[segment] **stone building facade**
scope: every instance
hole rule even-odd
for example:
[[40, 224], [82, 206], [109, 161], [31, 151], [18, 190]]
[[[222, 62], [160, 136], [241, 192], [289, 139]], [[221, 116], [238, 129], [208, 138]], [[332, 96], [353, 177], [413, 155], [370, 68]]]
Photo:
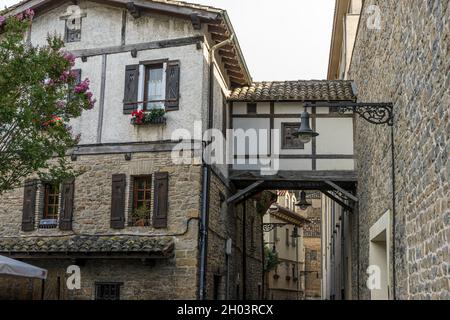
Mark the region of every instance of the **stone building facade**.
[[322, 250], [321, 237], [321, 205], [320, 194], [316, 192], [306, 196], [310, 199], [312, 206], [306, 210], [306, 217], [310, 222], [303, 227], [303, 242], [305, 253], [305, 273], [304, 277], [305, 281], [305, 299], [321, 299], [321, 280], [322, 276], [321, 265]]
[[305, 212], [296, 207], [297, 199], [299, 199], [294, 191], [283, 190], [279, 190], [277, 202], [270, 207], [264, 217], [265, 230], [264, 239], [266, 248], [277, 254], [278, 264], [273, 270], [266, 271], [265, 292], [265, 297], [270, 300], [299, 300], [305, 298], [306, 280], [305, 268], [306, 262], [305, 253], [306, 251], [304, 233], [304, 229], [311, 223], [306, 217]]
[[[6, 14], [14, 14], [31, 8], [36, 12], [27, 40], [34, 45], [43, 45], [48, 33], [60, 34], [66, 41], [66, 48], [76, 56], [75, 66], [83, 79], [88, 77], [97, 102], [95, 108], [72, 121], [73, 133], [82, 133], [81, 142], [69, 155], [75, 170], [81, 173], [72, 180], [57, 184], [28, 177], [22, 187], [0, 195], [0, 253], [48, 269], [49, 275], [45, 283], [15, 279], [0, 280], [0, 298], [89, 299], [255, 299], [261, 296], [262, 267], [261, 218], [258, 212], [258, 198], [250, 198], [237, 204], [225, 201], [233, 194], [226, 166], [209, 165], [202, 161], [202, 137], [195, 134], [209, 128], [226, 129], [230, 123], [224, 100], [230, 88], [249, 83], [250, 79], [236, 37], [231, 41], [232, 27], [224, 10], [174, 1], [141, 1], [139, 6], [121, 1], [78, 1], [74, 11], [73, 2], [47, 1], [24, 1], [8, 10]], [[130, 114], [133, 110], [150, 111], [153, 107], [164, 109], [164, 121], [141, 126], [133, 125]], [[66, 285], [68, 266], [79, 266], [81, 274], [81, 287], [70, 291]], [[189, 136], [186, 144], [180, 145], [176, 129], [183, 129]], [[80, 21], [78, 30], [67, 29], [67, 19]], [[210, 48], [220, 43], [222, 49], [212, 52]], [[245, 243], [255, 243], [244, 251]], [[181, 146], [182, 152], [171, 152]]]
[[[394, 124], [393, 128], [369, 125], [361, 119], [356, 120], [355, 141], [358, 166], [359, 227], [352, 235], [359, 249], [353, 260], [352, 268], [359, 271], [353, 281], [360, 284], [353, 291], [355, 297], [366, 299], [378, 297], [366, 287], [367, 270], [371, 263], [371, 254], [380, 243], [371, 233], [382, 224], [387, 235], [383, 240], [384, 254], [387, 266], [383, 283], [387, 288], [381, 298], [400, 299], [450, 299], [450, 262], [449, 153], [450, 148], [449, 105], [450, 101], [449, 68], [449, 24], [450, 6], [448, 1], [383, 1], [372, 0], [364, 2], [350, 66], [346, 78], [353, 79], [358, 90], [358, 100], [364, 102], [392, 102], [394, 106]], [[391, 133], [394, 147], [393, 162], [391, 155]]]

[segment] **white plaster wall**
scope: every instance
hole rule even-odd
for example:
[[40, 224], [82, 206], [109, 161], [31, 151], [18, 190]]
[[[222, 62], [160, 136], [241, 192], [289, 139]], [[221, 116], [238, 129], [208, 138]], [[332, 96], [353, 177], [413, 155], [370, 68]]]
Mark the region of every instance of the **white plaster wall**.
[[[266, 130], [270, 127], [270, 120], [268, 119], [260, 119], [242, 118], [238, 118], [233, 120], [233, 129], [242, 129], [246, 131], [250, 129], [254, 129], [259, 130], [259, 129]], [[265, 145], [269, 146], [270, 144], [270, 140], [269, 133], [267, 133], [267, 139], [264, 140]], [[242, 147], [244, 146], [238, 146], [236, 142], [235, 141], [234, 150], [236, 153], [239, 149], [237, 148]], [[249, 148], [245, 148], [247, 154], [248, 154]], [[259, 137], [258, 139], [258, 145], [259, 143]], [[256, 147], [258, 147], [253, 144], [252, 145]], [[258, 153], [260, 153], [259, 151], [258, 149]]]
[[[66, 43], [67, 50], [77, 50], [104, 47], [121, 45], [122, 9], [88, 1], [80, 1], [79, 5], [83, 12], [88, 15], [82, 19], [82, 33], [80, 42]], [[64, 38], [65, 30], [65, 20], [61, 20], [60, 17], [66, 15], [67, 7], [72, 3], [64, 0], [60, 6], [34, 18], [31, 33], [31, 40], [34, 45], [45, 45], [48, 34], [55, 34]]]
[[[247, 114], [247, 102], [235, 102], [234, 101], [232, 110], [234, 115], [243, 115]], [[270, 114], [270, 102], [260, 102], [258, 103], [257, 104], [257, 114]]]
[[84, 64], [80, 59], [76, 59], [74, 69], [81, 69], [81, 79], [90, 78], [90, 90], [92, 91], [97, 102], [92, 110], [83, 111], [81, 117], [71, 120], [70, 124], [73, 128], [73, 132], [76, 134], [81, 134], [81, 139], [80, 144], [91, 144], [96, 142], [98, 123], [101, 78], [102, 56], [90, 57]]
[[149, 16], [143, 16], [135, 20], [131, 15], [127, 16], [126, 44], [132, 44], [162, 40], [189, 37], [197, 35], [202, 35], [202, 30], [194, 30], [191, 21], [188, 19], [178, 19], [171, 17], [154, 13]]
[[280, 170], [284, 170], [291, 171], [291, 170], [306, 171], [312, 170], [312, 160], [308, 159], [280, 159]]
[[[207, 81], [205, 77], [205, 64], [203, 52], [194, 45], [180, 47], [166, 48], [155, 50], [140, 51], [137, 58], [133, 59], [129, 52], [107, 55], [107, 63], [103, 126], [101, 143], [170, 140], [174, 129], [187, 128], [193, 137], [193, 127], [194, 121], [206, 121], [205, 112], [206, 108], [205, 93]], [[138, 63], [144, 60], [156, 60], [158, 59], [179, 60], [181, 65], [180, 84], [180, 110], [167, 113], [167, 126], [151, 126], [135, 127], [130, 124], [130, 115], [123, 115], [123, 106], [125, 66]], [[121, 45], [122, 9], [88, 1], [80, 1], [80, 7], [87, 15], [82, 21], [82, 37], [80, 42], [66, 43], [67, 51], [116, 46]], [[131, 16], [127, 16], [126, 43], [135, 43], [199, 35], [203, 31], [194, 31], [190, 21], [161, 15], [154, 15], [135, 20]], [[84, 112], [80, 118], [70, 121], [75, 134], [82, 133], [81, 144], [92, 144], [97, 143], [97, 134], [100, 99], [100, 90], [102, 66], [102, 56], [91, 57], [84, 63], [77, 59], [75, 68], [82, 69], [82, 78], [88, 77], [91, 81], [91, 89], [97, 102], [93, 110]], [[63, 37], [65, 30], [65, 21], [59, 18], [65, 14], [70, 2], [63, 1], [60, 6], [35, 17], [31, 32], [31, 40], [34, 45], [46, 45], [47, 34], [56, 34]], [[222, 98], [216, 100], [221, 108]]]
[[352, 159], [317, 159], [316, 165], [316, 169], [319, 170], [353, 170], [355, 169], [354, 160]]
[[[279, 103], [275, 103], [274, 108], [275, 114], [302, 114], [300, 113], [304, 111], [303, 103], [299, 102], [281, 102]], [[311, 112], [311, 108], [307, 108], [308, 112]]]
[[[195, 45], [187, 46], [141, 51], [135, 59], [127, 52], [112, 55], [108, 55], [106, 78], [104, 114], [102, 137], [102, 143], [169, 140], [172, 138], [172, 132], [177, 129], [185, 129], [189, 131], [193, 139], [194, 135], [194, 122], [203, 120], [202, 99], [203, 57], [201, 51], [196, 49]], [[134, 126], [130, 124], [130, 115], [123, 115], [124, 82], [126, 65], [137, 64], [141, 61], [150, 60], [167, 59], [172, 60], [180, 60], [180, 101], [179, 110], [166, 113], [167, 121], [167, 126]]]
[[334, 154], [353, 155], [353, 118], [316, 118], [316, 130], [320, 135], [316, 138], [317, 144], [317, 154], [325, 155], [328, 154]]
[[234, 102], [232, 108], [232, 113], [235, 115], [243, 115], [247, 114], [247, 103], [239, 102]]

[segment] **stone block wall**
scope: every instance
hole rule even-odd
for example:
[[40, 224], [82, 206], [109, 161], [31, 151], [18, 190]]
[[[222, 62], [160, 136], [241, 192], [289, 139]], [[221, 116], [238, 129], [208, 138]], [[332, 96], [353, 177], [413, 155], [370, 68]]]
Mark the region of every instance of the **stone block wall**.
[[[228, 299], [242, 299], [243, 291], [243, 238], [246, 243], [247, 262], [246, 273], [246, 291], [247, 299], [258, 299], [262, 294], [262, 218], [257, 212], [256, 208], [257, 201], [251, 199], [246, 201], [246, 238], [243, 237], [243, 203], [235, 205], [226, 205], [226, 199], [232, 194], [217, 173], [213, 173], [211, 178], [209, 212], [208, 245], [207, 276], [207, 299], [214, 299], [216, 294], [218, 299], [225, 299], [227, 286], [227, 269], [229, 282], [228, 287]], [[232, 240], [232, 253], [228, 258], [225, 252], [227, 238]]]
[[[30, 232], [21, 231], [23, 196], [23, 188], [19, 188], [6, 193], [0, 197], [0, 242], [2, 237], [20, 236], [25, 237], [54, 237], [86, 234], [87, 235], [122, 235], [170, 236], [174, 238], [175, 246], [173, 258], [165, 259], [150, 265], [144, 265], [138, 260], [88, 260], [81, 266], [82, 278], [82, 289], [71, 292], [63, 298], [78, 299], [93, 299], [94, 281], [123, 282], [122, 299], [196, 299], [198, 283], [198, 220], [200, 209], [201, 179], [201, 167], [197, 165], [173, 165], [170, 152], [154, 152], [152, 153], [134, 153], [130, 162], [126, 161], [123, 154], [101, 155], [81, 155], [73, 164], [75, 168], [85, 172], [75, 179], [73, 231], [61, 231], [57, 229], [36, 229]], [[167, 229], [155, 229], [151, 227], [132, 227], [127, 225], [122, 231], [110, 229], [112, 174], [127, 174], [127, 190], [131, 190], [130, 186], [130, 177], [134, 175], [152, 174], [158, 172], [169, 172], [168, 225]], [[67, 266], [74, 263], [70, 261], [52, 259], [34, 260], [27, 261], [49, 269], [49, 283], [55, 282], [54, 278], [60, 276], [63, 280]], [[126, 192], [126, 207], [131, 205], [129, 198], [131, 193]], [[39, 211], [36, 207], [36, 228], [39, 220]]]
[[[359, 101], [370, 102], [394, 102], [395, 123], [393, 128], [395, 152], [395, 194], [396, 198], [395, 237], [395, 291], [397, 299], [450, 299], [450, 233], [449, 178], [450, 126], [449, 119], [450, 89], [449, 28], [450, 5], [448, 1], [419, 1], [371, 0], [364, 3], [363, 13], [371, 5], [376, 5], [380, 10], [380, 29], [371, 28], [374, 17], [366, 13], [362, 17], [350, 68], [350, 78], [354, 80], [358, 90]], [[370, 293], [365, 285], [369, 248], [369, 228], [388, 210], [392, 211], [392, 188], [391, 133], [389, 127], [370, 125], [360, 118], [356, 123], [355, 142], [358, 166], [358, 186], [360, 226], [360, 299], [370, 299]], [[391, 284], [394, 280], [390, 268]]]
[[305, 299], [320, 299], [321, 295], [321, 238], [313, 237], [304, 237], [305, 259], [305, 272], [306, 270], [305, 279]]

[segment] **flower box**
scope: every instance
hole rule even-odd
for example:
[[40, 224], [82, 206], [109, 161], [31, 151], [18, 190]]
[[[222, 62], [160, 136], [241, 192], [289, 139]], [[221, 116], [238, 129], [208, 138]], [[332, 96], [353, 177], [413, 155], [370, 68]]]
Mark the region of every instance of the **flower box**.
[[138, 110], [140, 111], [134, 111], [131, 116], [131, 124], [134, 125], [140, 126], [141, 125], [165, 125], [167, 120], [165, 116], [165, 111], [162, 109], [153, 109], [149, 111]]

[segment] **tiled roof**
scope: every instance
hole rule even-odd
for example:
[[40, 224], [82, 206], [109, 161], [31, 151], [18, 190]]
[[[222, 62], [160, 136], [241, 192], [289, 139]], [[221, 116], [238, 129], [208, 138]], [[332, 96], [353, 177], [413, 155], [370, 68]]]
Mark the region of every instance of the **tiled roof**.
[[341, 80], [332, 81], [322, 80], [308, 80], [310, 81], [298, 80], [300, 81], [268, 82], [255, 82], [250, 86], [239, 87], [233, 90], [229, 96], [229, 100], [234, 101], [321, 101], [351, 101], [356, 98], [352, 88], [352, 82]]
[[[150, 2], [156, 2], [163, 3], [180, 7], [184, 7], [194, 9], [206, 11], [214, 13], [219, 13], [223, 11], [222, 9], [217, 8], [210, 6], [203, 5], [186, 2], [173, 0], [147, 0]], [[7, 8], [9, 9], [7, 10], [11, 10], [32, 1], [33, 0], [24, 0]]]
[[275, 203], [270, 207], [269, 212], [270, 214], [275, 216], [280, 219], [286, 221], [291, 222], [297, 225], [301, 225], [306, 224], [311, 222], [306, 218], [299, 214], [291, 210], [280, 205]]
[[25, 238], [21, 237], [5, 238], [0, 239], [0, 253], [17, 254], [53, 254], [57, 253], [64, 254], [89, 254], [93, 253], [100, 254], [115, 253], [142, 254], [162, 256], [166, 256], [172, 252], [174, 247], [173, 238], [168, 238], [141, 236], [96, 236], [75, 236], [53, 237], [39, 237]]

